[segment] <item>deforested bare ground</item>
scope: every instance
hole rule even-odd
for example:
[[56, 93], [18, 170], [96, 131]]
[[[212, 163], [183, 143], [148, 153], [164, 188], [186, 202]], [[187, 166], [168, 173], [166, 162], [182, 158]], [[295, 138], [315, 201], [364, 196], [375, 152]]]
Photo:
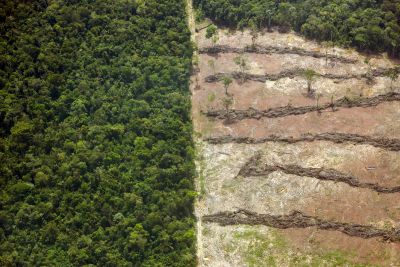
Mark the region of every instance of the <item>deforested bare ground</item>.
[[[210, 137], [231, 136], [235, 138], [240, 138], [247, 139], [251, 138], [258, 139], [264, 139], [272, 136], [300, 138], [305, 134], [316, 135], [322, 135], [326, 133], [335, 133], [347, 135], [357, 135], [375, 139], [383, 138], [396, 139], [400, 139], [400, 124], [398, 123], [400, 116], [400, 102], [385, 102], [377, 106], [367, 107], [337, 108], [333, 111], [329, 108], [324, 110], [309, 112], [302, 114], [272, 117], [262, 116], [253, 117], [236, 120], [234, 111], [226, 118], [221, 119], [202, 116], [199, 120], [199, 126], [205, 126], [202, 131], [205, 138]], [[291, 112], [291, 108], [282, 108], [272, 108], [271, 114], [276, 112], [276, 110], [283, 110], [283, 114], [287, 110]], [[294, 109], [295, 113], [303, 108], [298, 109]], [[254, 109], [249, 109], [251, 115]]]
[[[196, 133], [198, 184], [199, 197], [195, 207], [198, 220], [198, 266], [355, 266], [359, 264], [375, 264], [381, 266], [396, 266], [400, 260], [400, 245], [397, 241], [400, 217], [399, 191], [400, 179], [400, 104], [397, 100], [400, 81], [392, 82], [380, 71], [394, 67], [393, 63], [383, 56], [375, 56], [370, 61], [370, 67], [365, 62], [365, 57], [352, 50], [337, 48], [328, 51], [328, 61], [324, 56], [326, 51], [317, 44], [293, 34], [265, 33], [258, 38], [256, 48], [250, 50], [251, 38], [248, 32], [228, 34], [227, 30], [220, 33], [216, 50], [222, 47], [224, 51], [210, 51], [211, 41], [204, 39], [204, 30], [197, 33], [196, 42], [199, 48], [196, 71], [192, 78], [193, 106], [193, 120]], [[247, 61], [246, 76], [263, 78], [262, 82], [237, 76], [227, 90], [234, 101], [227, 113], [222, 103], [225, 90], [220, 79], [205, 80], [219, 73], [238, 73], [239, 69], [232, 60], [242, 51]], [[307, 97], [307, 83], [299, 72], [281, 77], [281, 73], [311, 68], [322, 75], [313, 80], [314, 98]], [[251, 216], [255, 218], [300, 218], [303, 223], [287, 225], [287, 230], [270, 223], [248, 223]], [[227, 214], [232, 223], [220, 223], [214, 215]], [[251, 215], [244, 219], [240, 209]], [[251, 162], [257, 154], [257, 164]], [[368, 72], [376, 77], [365, 77]]]
[[400, 186], [391, 187], [387, 187], [379, 185], [380, 184], [360, 182], [358, 178], [353, 176], [349, 174], [343, 173], [334, 169], [326, 168], [307, 168], [297, 165], [293, 164], [285, 165], [273, 165], [266, 163], [261, 162], [262, 155], [260, 153], [256, 153], [239, 171], [238, 175], [246, 177], [257, 176], [267, 176], [272, 173], [278, 171], [282, 172], [286, 174], [290, 174], [303, 177], [311, 177], [322, 180], [327, 181], [340, 182], [345, 183], [351, 186], [361, 188], [367, 188], [371, 190], [375, 191], [379, 193], [388, 193], [388, 194], [400, 192]]
[[[400, 177], [391, 174], [400, 172], [400, 167], [396, 163], [399, 153], [382, 150], [368, 145], [361, 145], [355, 150], [348, 144], [333, 146], [326, 142], [316, 142], [311, 147], [308, 143], [296, 144], [268, 143], [259, 145], [231, 144], [212, 145], [207, 143], [202, 143], [203, 159], [202, 159], [204, 186], [201, 199], [202, 209], [198, 211], [203, 215], [208, 215], [226, 211], [235, 211], [240, 208], [246, 209], [262, 214], [267, 213], [275, 215], [289, 214], [294, 210], [300, 210], [305, 214], [325, 219], [355, 224], [370, 225], [380, 228], [393, 227], [399, 227], [398, 219], [400, 215], [398, 200], [399, 194], [383, 194], [363, 188], [355, 188], [343, 183], [335, 183], [331, 181], [320, 181], [311, 177], [292, 175], [277, 171], [265, 176], [252, 176], [248, 177], [238, 176], [242, 168], [253, 155], [259, 152], [263, 153], [260, 162], [268, 162], [274, 165], [279, 165], [287, 163], [301, 165], [306, 168], [315, 167], [336, 168], [357, 177], [360, 182], [378, 184], [389, 187], [395, 186], [400, 183]], [[217, 248], [218, 244], [210, 243], [207, 231], [203, 236], [205, 258], [210, 258]], [[378, 246], [387, 249], [393, 249], [393, 243], [381, 243], [371, 240], [366, 243], [375, 245], [367, 248], [371, 254]], [[231, 261], [237, 254], [222, 251], [218, 253], [227, 253], [225, 258], [219, 258], [218, 262]], [[341, 233], [331, 238], [346, 243], [349, 239]], [[296, 233], [312, 238], [312, 233], [305, 230]], [[379, 257], [379, 262], [395, 260], [393, 258]], [[204, 228], [216, 227], [208, 223], [202, 222]], [[373, 162], [363, 155], [372, 155], [376, 157]], [[284, 238], [289, 245], [292, 241], [290, 235]], [[351, 237], [352, 242], [359, 244], [356, 237]], [[347, 243], [336, 248], [345, 250]], [[210, 261], [207, 266], [215, 266], [216, 262]], [[323, 240], [322, 233], [317, 242]], [[240, 242], [239, 236], [234, 242]], [[335, 233], [325, 233], [331, 235]]]

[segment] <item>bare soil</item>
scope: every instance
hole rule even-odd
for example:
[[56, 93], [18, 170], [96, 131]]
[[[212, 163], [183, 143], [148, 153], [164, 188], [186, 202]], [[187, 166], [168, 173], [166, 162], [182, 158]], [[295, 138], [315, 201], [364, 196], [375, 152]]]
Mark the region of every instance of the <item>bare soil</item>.
[[289, 174], [295, 175], [303, 177], [311, 177], [322, 180], [338, 182], [342, 182], [354, 187], [361, 188], [367, 188], [375, 191], [379, 193], [396, 193], [400, 192], [400, 186], [390, 187], [385, 187], [378, 184], [360, 182], [359, 179], [351, 175], [343, 173], [339, 171], [333, 169], [325, 168], [305, 168], [301, 166], [297, 165], [273, 165], [263, 164], [260, 162], [261, 158], [261, 154], [257, 153], [255, 156], [251, 157], [247, 163], [240, 169], [238, 175], [246, 177], [257, 176], [266, 176], [273, 172], [279, 171], [284, 173]]
[[[211, 124], [207, 126], [208, 132], [204, 131], [205, 136], [221, 136], [228, 135], [246, 138], [248, 137], [260, 139], [272, 135], [299, 138], [305, 134], [312, 134], [337, 133], [353, 135], [361, 135], [373, 138], [387, 138], [396, 139], [400, 138], [400, 124], [398, 123], [400, 116], [400, 102], [393, 102], [389, 103], [383, 103], [376, 107], [354, 107], [350, 109], [344, 108], [333, 111], [329, 108], [324, 110], [307, 113], [300, 115], [295, 115], [273, 118], [264, 117], [244, 119], [237, 124], [234, 115], [224, 120], [211, 120]], [[198, 124], [202, 128], [206, 125]], [[205, 121], [210, 122], [209, 118]]]

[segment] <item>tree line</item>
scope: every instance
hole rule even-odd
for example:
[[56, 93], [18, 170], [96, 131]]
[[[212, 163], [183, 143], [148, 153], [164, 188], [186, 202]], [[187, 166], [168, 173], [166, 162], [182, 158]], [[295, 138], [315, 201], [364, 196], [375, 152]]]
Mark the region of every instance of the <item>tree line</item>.
[[301, 1], [293, 0], [194, 0], [197, 11], [198, 18], [202, 19], [205, 15], [220, 25], [242, 29], [246, 27], [260, 29], [265, 27], [269, 29], [273, 26], [278, 26], [279, 30], [284, 32], [293, 29], [309, 38], [319, 41], [330, 41], [337, 45], [348, 47], [353, 46], [360, 50], [368, 52], [388, 52], [389, 55], [398, 57], [400, 53], [400, 0], [305, 0]]
[[192, 131], [190, 115], [189, 78], [192, 50], [189, 31], [186, 24], [184, 0], [54, 0], [0, 1], [0, 256], [0, 266], [195, 266], [195, 259], [193, 201], [196, 195], [193, 184], [194, 173]]

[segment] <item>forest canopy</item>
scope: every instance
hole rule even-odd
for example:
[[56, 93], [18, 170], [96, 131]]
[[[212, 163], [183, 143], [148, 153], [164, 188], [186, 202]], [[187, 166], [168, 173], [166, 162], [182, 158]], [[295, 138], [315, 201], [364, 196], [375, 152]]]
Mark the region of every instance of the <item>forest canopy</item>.
[[193, 201], [195, 194], [193, 183], [194, 170], [192, 132], [190, 117], [189, 78], [192, 50], [189, 31], [186, 24], [184, 0], [51, 0], [13, 1], [1, 0], [0, 5], [0, 200], [0, 266], [195, 266]]
[[400, 52], [400, 0], [285, 0], [193, 0], [198, 10], [199, 17], [207, 16], [219, 24], [230, 27], [237, 27], [241, 29], [255, 26], [259, 28], [267, 27], [270, 22], [272, 25], [279, 26], [281, 30], [285, 31], [291, 28], [309, 38], [321, 41], [331, 41], [342, 46], [353, 46], [363, 51], [372, 52], [381, 52], [386, 51], [392, 56], [399, 56]]

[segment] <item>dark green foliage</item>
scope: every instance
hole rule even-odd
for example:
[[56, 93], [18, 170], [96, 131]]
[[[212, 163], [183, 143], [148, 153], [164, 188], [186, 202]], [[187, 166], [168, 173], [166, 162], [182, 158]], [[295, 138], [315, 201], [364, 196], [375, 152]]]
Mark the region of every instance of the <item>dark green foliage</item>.
[[201, 9], [204, 14], [219, 23], [227, 26], [243, 28], [254, 24], [260, 27], [268, 26], [270, 18], [273, 25], [278, 25], [283, 32], [290, 27], [310, 38], [321, 41], [326, 40], [333, 41], [337, 44], [346, 46], [351, 45], [365, 51], [386, 51], [393, 56], [399, 56], [400, 52], [400, 0], [305, 0], [301, 1], [295, 0], [280, 1], [270, 0], [194, 0], [197, 7]]
[[209, 39], [214, 35], [215, 35], [217, 31], [217, 27], [216, 26], [212, 24], [213, 25], [209, 25], [206, 29], [206, 35], [205, 35], [207, 39]]
[[184, 0], [113, 0], [0, 1], [0, 195], [0, 266], [195, 266], [193, 201], [195, 194], [193, 186], [193, 144], [191, 139], [190, 102], [188, 87], [192, 50], [189, 31], [186, 26]]

